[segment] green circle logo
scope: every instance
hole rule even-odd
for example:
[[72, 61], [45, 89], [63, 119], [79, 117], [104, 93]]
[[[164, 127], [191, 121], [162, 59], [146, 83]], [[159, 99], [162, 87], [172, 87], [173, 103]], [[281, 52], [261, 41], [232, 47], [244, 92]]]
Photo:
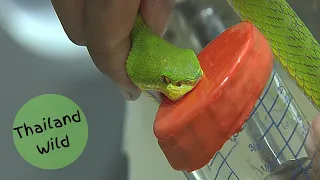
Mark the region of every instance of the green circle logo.
[[54, 94], [45, 94], [35, 97], [24, 104], [15, 117], [13, 128], [13, 138], [15, 146], [22, 157], [28, 162], [34, 166], [43, 169], [57, 169], [65, 167], [74, 162], [81, 154], [83, 152], [87, 142], [88, 136], [88, 127], [86, 118], [80, 107], [71, 100], [63, 96]]

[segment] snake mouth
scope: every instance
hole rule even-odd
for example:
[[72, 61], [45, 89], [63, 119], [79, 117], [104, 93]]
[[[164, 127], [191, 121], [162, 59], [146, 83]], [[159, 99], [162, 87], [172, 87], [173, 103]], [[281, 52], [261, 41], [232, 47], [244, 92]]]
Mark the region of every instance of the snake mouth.
[[166, 92], [165, 94], [170, 100], [175, 101], [181, 100], [184, 96], [195, 88], [199, 83], [202, 78], [203, 74], [203, 72], [201, 69], [198, 74], [199, 74], [197, 78], [190, 80], [185, 81], [181, 83], [181, 82], [178, 84], [171, 84], [166, 87]]

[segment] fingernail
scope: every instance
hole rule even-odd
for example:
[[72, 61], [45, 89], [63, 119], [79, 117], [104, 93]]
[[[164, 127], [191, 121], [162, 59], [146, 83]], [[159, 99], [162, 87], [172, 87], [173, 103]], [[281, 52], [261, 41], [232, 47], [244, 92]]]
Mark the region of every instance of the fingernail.
[[130, 94], [130, 97], [131, 101], [134, 101], [138, 99], [141, 93], [133, 93], [135, 94]]
[[121, 92], [122, 95], [126, 100], [131, 101], [130, 94], [128, 92], [122, 91]]
[[138, 99], [140, 95], [141, 94], [137, 92], [133, 93], [127, 92], [129, 91], [122, 90], [121, 93], [126, 100], [130, 101], [134, 101]]
[[134, 101], [139, 98], [140, 94], [141, 94], [141, 90], [132, 83], [133, 84], [126, 83], [125, 85], [123, 84], [116, 83], [117, 86], [124, 98], [129, 101]]

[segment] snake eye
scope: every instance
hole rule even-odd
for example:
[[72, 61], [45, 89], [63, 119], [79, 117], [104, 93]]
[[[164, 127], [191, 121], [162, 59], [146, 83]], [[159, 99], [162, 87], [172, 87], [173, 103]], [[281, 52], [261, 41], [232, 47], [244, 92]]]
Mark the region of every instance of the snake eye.
[[177, 86], [179, 87], [183, 84], [181, 82], [177, 82], [176, 85]]
[[165, 76], [163, 76], [163, 82], [167, 84], [170, 84], [171, 82], [169, 78]]

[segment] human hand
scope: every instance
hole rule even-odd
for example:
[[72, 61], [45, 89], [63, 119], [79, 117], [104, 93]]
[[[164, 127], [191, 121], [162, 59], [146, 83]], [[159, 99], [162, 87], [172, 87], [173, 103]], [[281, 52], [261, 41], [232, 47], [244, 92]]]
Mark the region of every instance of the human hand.
[[138, 10], [148, 27], [157, 35], [162, 36], [165, 30], [172, 9], [174, 5], [175, 0], [51, 0], [54, 8], [66, 33], [71, 41], [75, 44], [81, 46], [86, 46], [91, 57], [94, 63], [99, 70], [110, 78], [122, 91], [122, 93], [127, 100], [135, 100], [140, 96], [141, 92], [133, 83], [127, 75], [125, 63], [131, 48], [131, 42], [130, 35]]
[[320, 114], [314, 118], [314, 119], [311, 126], [311, 132], [306, 141], [307, 144], [306, 149], [308, 155], [310, 159], [314, 157], [312, 165], [313, 170], [320, 170]]

